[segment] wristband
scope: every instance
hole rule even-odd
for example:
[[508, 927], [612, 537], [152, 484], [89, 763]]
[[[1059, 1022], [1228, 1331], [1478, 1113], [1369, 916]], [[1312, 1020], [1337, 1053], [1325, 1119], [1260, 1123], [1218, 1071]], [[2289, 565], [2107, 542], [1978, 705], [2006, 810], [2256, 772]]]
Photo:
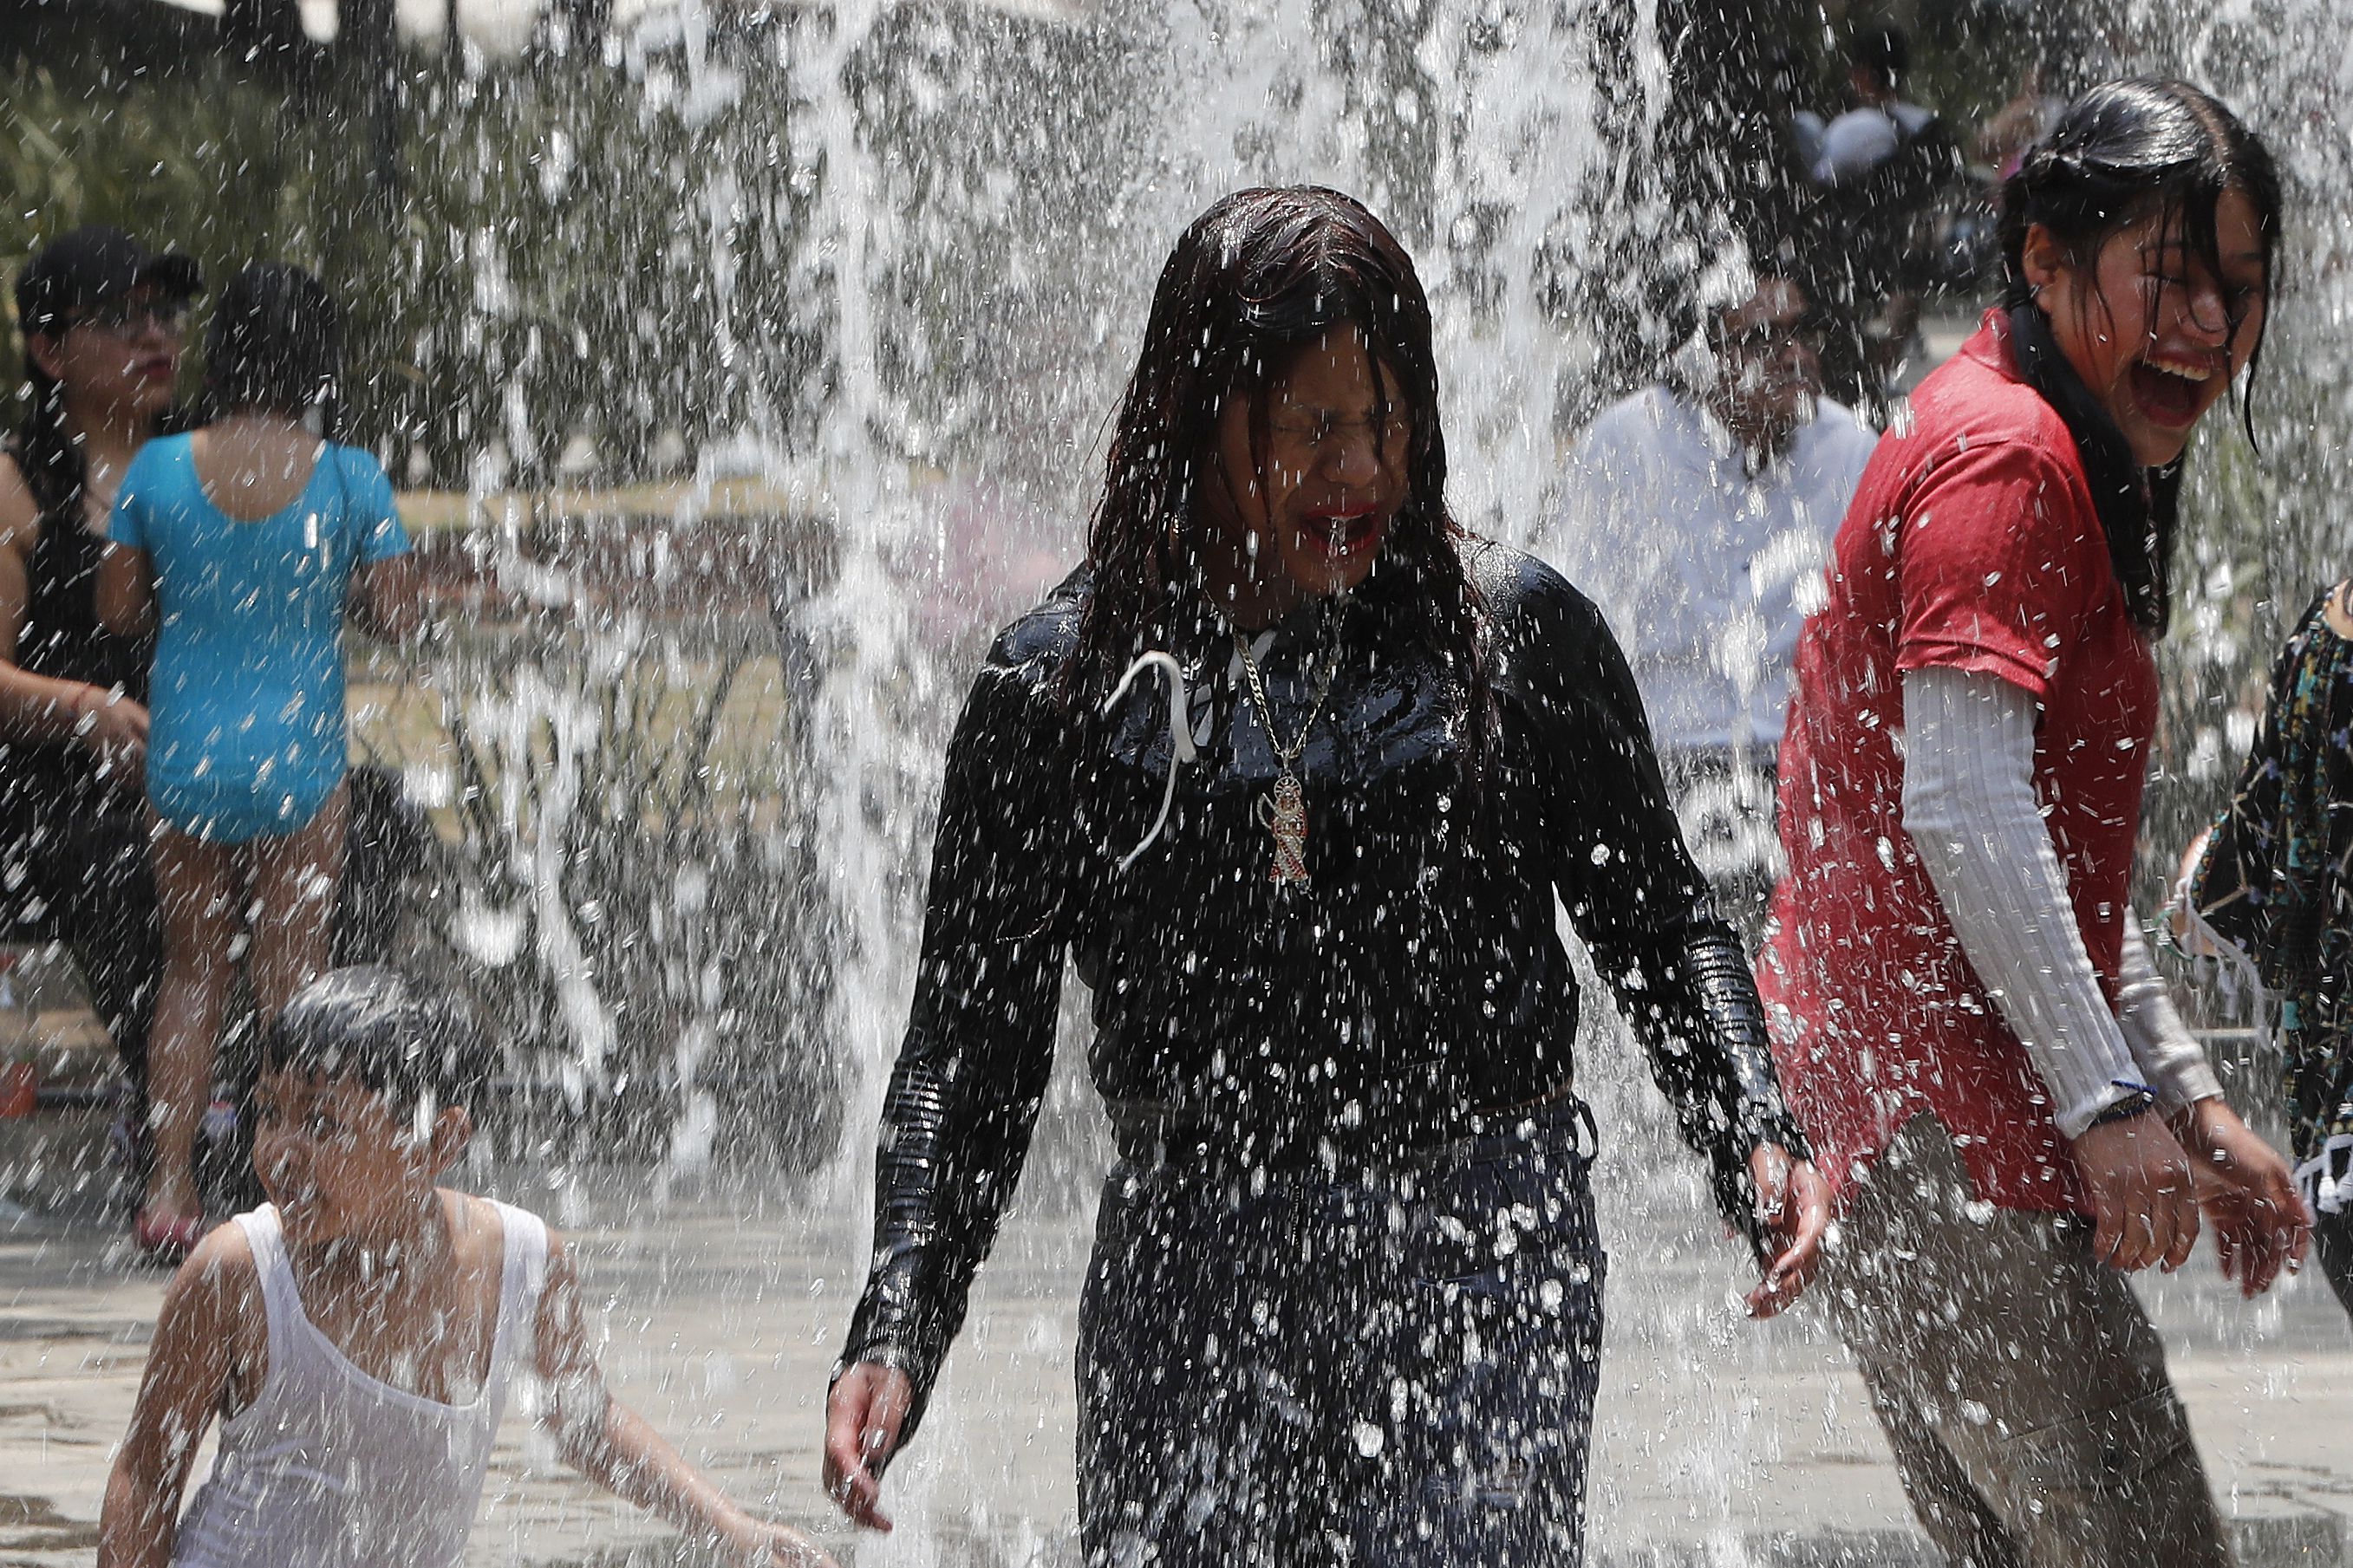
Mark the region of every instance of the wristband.
[[2153, 1110], [2158, 1103], [2157, 1093], [2147, 1086], [2118, 1079], [2112, 1081], [2112, 1085], [2130, 1091], [2125, 1097], [2097, 1112], [2085, 1126], [2085, 1131], [2109, 1124], [2136, 1118]]

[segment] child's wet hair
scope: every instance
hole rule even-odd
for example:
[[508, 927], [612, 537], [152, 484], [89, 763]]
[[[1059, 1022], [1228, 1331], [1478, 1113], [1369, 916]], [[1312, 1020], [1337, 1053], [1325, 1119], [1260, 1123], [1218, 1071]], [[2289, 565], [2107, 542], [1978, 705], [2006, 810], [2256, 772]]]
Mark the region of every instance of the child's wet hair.
[[405, 1108], [419, 1102], [471, 1109], [491, 1084], [495, 1057], [486, 1037], [458, 1005], [427, 994], [397, 971], [379, 964], [333, 969], [300, 992], [264, 1036], [261, 1065], [264, 1072], [289, 1071], [325, 1079], [355, 1081]]
[[332, 404], [341, 366], [341, 310], [318, 278], [288, 263], [273, 262], [249, 265], [230, 280], [216, 303], [206, 345], [206, 381], [218, 414], [254, 409], [298, 419], [315, 405]]

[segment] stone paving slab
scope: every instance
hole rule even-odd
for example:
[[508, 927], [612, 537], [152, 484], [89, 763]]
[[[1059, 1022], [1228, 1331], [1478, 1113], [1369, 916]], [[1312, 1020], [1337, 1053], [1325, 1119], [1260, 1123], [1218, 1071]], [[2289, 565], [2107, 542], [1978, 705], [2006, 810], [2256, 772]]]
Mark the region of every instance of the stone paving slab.
[[[1015, 1215], [992, 1262], [923, 1438], [890, 1478], [900, 1532], [855, 1542], [833, 1525], [817, 1483], [822, 1392], [864, 1253], [864, 1193], [667, 1194], [647, 1172], [615, 1172], [556, 1190], [507, 1179], [486, 1187], [540, 1209], [572, 1235], [591, 1301], [604, 1311], [606, 1368], [615, 1389], [747, 1501], [818, 1530], [854, 1567], [1074, 1565], [1071, 1364], [1086, 1224], [1083, 1204]], [[1919, 1563], [1926, 1558], [1859, 1384], [1817, 1312], [1762, 1326], [1742, 1322], [1730, 1302], [1738, 1277], [1731, 1249], [1690, 1208], [1697, 1180], [1605, 1173], [1599, 1187], [1613, 1258], [1609, 1337], [1590, 1489], [1594, 1560], [1607, 1568]], [[0, 1565], [87, 1563], [107, 1468], [129, 1412], [164, 1277], [133, 1266], [91, 1205], [0, 1215]], [[2353, 1334], [2316, 1278], [2249, 1309], [2229, 1295], [2203, 1256], [2181, 1277], [2147, 1289], [2204, 1456], [2247, 1563], [2353, 1565]], [[666, 1531], [561, 1469], [548, 1444], [512, 1413], [500, 1442], [470, 1564], [650, 1564], [692, 1563]]]

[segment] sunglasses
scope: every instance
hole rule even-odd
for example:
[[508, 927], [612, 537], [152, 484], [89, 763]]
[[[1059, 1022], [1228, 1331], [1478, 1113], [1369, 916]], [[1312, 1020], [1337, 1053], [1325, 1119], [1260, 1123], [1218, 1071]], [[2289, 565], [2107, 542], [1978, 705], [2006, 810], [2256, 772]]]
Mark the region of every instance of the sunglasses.
[[65, 320], [65, 330], [82, 326], [109, 336], [128, 337], [152, 327], [174, 335], [184, 330], [190, 315], [190, 306], [184, 300], [142, 302], [125, 301], [104, 304], [74, 313]]

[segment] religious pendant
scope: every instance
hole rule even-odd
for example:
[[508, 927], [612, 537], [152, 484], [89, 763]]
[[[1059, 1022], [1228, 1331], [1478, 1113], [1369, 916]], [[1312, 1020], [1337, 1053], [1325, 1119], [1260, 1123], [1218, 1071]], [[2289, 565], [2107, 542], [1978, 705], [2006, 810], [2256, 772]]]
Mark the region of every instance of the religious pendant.
[[1303, 857], [1307, 830], [1307, 817], [1303, 787], [1297, 777], [1287, 770], [1276, 779], [1271, 794], [1259, 801], [1259, 816], [1274, 840], [1269, 878], [1279, 889], [1310, 881]]

